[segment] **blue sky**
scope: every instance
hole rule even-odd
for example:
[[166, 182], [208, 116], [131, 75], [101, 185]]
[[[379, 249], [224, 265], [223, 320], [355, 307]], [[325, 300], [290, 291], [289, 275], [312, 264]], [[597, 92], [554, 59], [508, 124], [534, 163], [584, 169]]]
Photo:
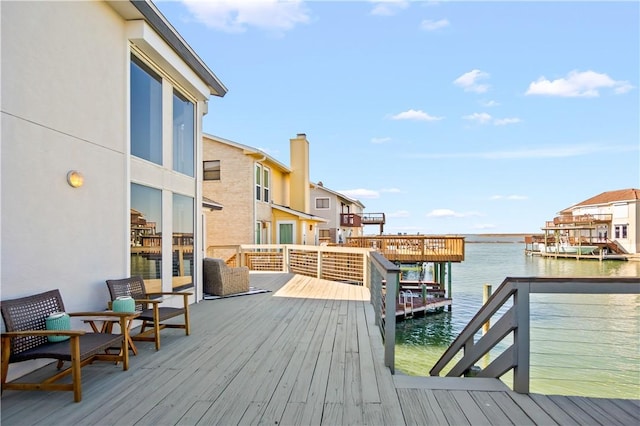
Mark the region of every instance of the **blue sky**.
[[[289, 139], [305, 132], [310, 143], [310, 179], [363, 202], [366, 212], [387, 214], [385, 233], [458, 234], [536, 232], [560, 210], [605, 191], [640, 187], [640, 2], [496, 2], [319, 1], [309, 2], [243, 1], [156, 1], [161, 11], [229, 90], [225, 97], [211, 99], [203, 131], [263, 150], [289, 165]], [[364, 232], [377, 233], [377, 226]]]

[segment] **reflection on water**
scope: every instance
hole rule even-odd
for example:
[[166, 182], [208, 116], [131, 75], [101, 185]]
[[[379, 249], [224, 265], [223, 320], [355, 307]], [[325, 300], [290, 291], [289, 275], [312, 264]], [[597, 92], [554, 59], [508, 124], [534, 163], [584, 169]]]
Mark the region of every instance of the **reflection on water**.
[[[531, 296], [531, 392], [550, 394], [578, 395], [601, 397], [640, 398], [640, 295], [559, 295], [537, 294]], [[466, 261], [452, 265], [452, 282], [453, 304], [451, 313], [446, 311], [398, 323], [396, 339], [396, 368], [403, 373], [426, 376], [444, 351], [481, 307], [483, 284], [492, 284], [494, 291], [506, 277], [546, 276], [583, 277], [601, 276], [640, 277], [640, 262], [558, 259], [524, 256], [524, 244], [471, 243], [466, 245]], [[509, 386], [512, 382], [510, 374], [502, 378]]]

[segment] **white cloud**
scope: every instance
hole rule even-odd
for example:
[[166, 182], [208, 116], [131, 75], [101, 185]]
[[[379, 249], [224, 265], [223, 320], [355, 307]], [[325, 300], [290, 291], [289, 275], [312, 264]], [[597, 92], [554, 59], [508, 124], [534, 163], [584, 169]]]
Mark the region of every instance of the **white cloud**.
[[432, 116], [420, 110], [416, 110], [410, 109], [410, 110], [396, 114], [396, 115], [391, 116], [391, 119], [396, 120], [405, 120], [426, 121], [435, 121], [442, 120], [443, 117]]
[[453, 83], [467, 91], [478, 93], [483, 93], [487, 92], [490, 86], [487, 84], [482, 84], [478, 81], [489, 78], [489, 74], [477, 69], [475, 69], [462, 75], [456, 79]]
[[484, 101], [480, 102], [481, 105], [485, 107], [493, 107], [501, 105], [496, 101], [492, 100], [488, 101]]
[[248, 1], [226, 0], [207, 1], [189, 0], [183, 0], [186, 7], [194, 16], [196, 20], [212, 28], [232, 33], [244, 32], [249, 26], [271, 31], [287, 31], [299, 24], [306, 24], [310, 19], [303, 2], [298, 0], [283, 1], [275, 0], [258, 0]]
[[505, 125], [512, 124], [520, 123], [522, 120], [518, 118], [512, 117], [514, 118], [509, 118], [495, 119], [493, 123], [493, 124], [497, 126], [501, 126]]
[[527, 196], [517, 195], [510, 195], [506, 196], [500, 195], [495, 195], [489, 198], [492, 200], [525, 200], [529, 198]]
[[538, 95], [568, 97], [598, 97], [602, 89], [613, 89], [614, 93], [619, 94], [626, 93], [634, 88], [628, 81], [618, 81], [614, 80], [606, 74], [590, 71], [580, 72], [575, 70], [570, 72], [565, 78], [561, 78], [551, 81], [542, 76], [538, 80], [531, 82], [525, 95]]
[[428, 31], [434, 31], [439, 29], [444, 28], [450, 25], [449, 21], [446, 19], [442, 19], [435, 21], [426, 19], [421, 22], [420, 27], [422, 29]]
[[486, 124], [491, 123], [497, 126], [502, 126], [521, 122], [521, 119], [517, 118], [508, 118], [494, 119], [490, 114], [486, 113], [474, 113], [472, 114], [463, 116], [462, 118], [470, 121], [474, 121], [480, 124]]
[[373, 0], [374, 6], [370, 13], [373, 15], [382, 16], [392, 16], [398, 13], [399, 11], [409, 7], [409, 2], [405, 0]]
[[492, 119], [491, 115], [487, 113], [475, 113], [461, 117], [464, 119], [477, 122], [481, 124], [487, 123], [491, 121]]
[[376, 199], [380, 197], [379, 191], [359, 188], [361, 189], [342, 190], [336, 191], [350, 198], [355, 199]]
[[475, 212], [458, 212], [448, 209], [435, 209], [425, 215], [428, 217], [434, 217], [438, 218], [449, 217], [456, 217], [458, 218], [474, 216], [479, 216], [479, 214]]
[[392, 140], [390, 137], [375, 137], [371, 139], [371, 143], [376, 144], [381, 144], [389, 142]]

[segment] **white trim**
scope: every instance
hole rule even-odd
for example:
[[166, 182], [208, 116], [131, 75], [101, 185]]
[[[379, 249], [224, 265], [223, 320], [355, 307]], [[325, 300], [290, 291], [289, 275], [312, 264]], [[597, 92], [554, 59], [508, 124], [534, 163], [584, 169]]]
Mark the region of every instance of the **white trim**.
[[206, 85], [197, 75], [175, 52], [145, 21], [139, 20], [129, 21], [124, 25], [127, 39], [135, 45], [134, 49], [139, 52], [144, 52], [146, 59], [154, 62], [155, 68], [162, 70], [164, 74], [169, 74], [172, 78], [176, 80], [176, 85], [185, 87], [184, 92], [194, 95], [196, 91], [198, 100], [205, 100], [209, 98], [210, 93], [209, 89]]

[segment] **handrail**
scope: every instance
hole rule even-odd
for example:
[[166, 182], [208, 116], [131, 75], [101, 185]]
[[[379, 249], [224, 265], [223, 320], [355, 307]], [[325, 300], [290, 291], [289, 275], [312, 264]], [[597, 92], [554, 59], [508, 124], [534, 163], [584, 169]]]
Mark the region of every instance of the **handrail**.
[[[640, 278], [635, 277], [595, 278], [518, 277], [507, 277], [456, 338], [430, 371], [430, 375], [438, 377], [445, 367], [463, 350], [463, 355], [445, 375], [454, 377], [468, 374], [473, 368], [477, 372], [476, 376], [498, 378], [513, 369], [513, 390], [520, 393], [529, 393], [530, 345], [530, 322], [529, 301], [531, 293], [580, 294], [640, 294]], [[484, 369], [479, 370], [475, 363], [512, 333], [514, 342]], [[488, 332], [475, 342], [476, 333], [512, 298], [514, 303], [497, 322], [492, 323]]]
[[369, 258], [368, 267], [369, 285], [371, 298], [371, 302], [374, 306], [375, 318], [375, 323], [379, 328], [383, 339], [384, 347], [384, 356], [385, 366], [389, 367], [392, 374], [395, 374], [395, 341], [396, 315], [396, 296], [398, 289], [401, 271], [399, 267], [388, 260], [384, 256], [377, 252], [371, 252]]
[[367, 270], [368, 257], [371, 250], [362, 248], [329, 246], [304, 245], [262, 244], [245, 244], [232, 246], [208, 246], [207, 251], [207, 257], [215, 257], [225, 259], [235, 259], [235, 266], [248, 266], [250, 270], [287, 272], [341, 282], [348, 282], [363, 285], [368, 285]]

